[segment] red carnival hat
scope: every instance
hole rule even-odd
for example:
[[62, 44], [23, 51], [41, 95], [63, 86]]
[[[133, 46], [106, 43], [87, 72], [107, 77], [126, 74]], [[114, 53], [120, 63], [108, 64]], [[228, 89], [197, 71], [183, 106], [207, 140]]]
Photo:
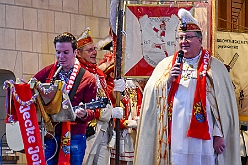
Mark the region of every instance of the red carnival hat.
[[178, 15], [180, 19], [180, 24], [179, 31], [201, 31], [200, 27], [199, 26], [198, 22], [192, 15], [188, 10], [181, 8], [180, 10], [179, 8]]
[[90, 29], [88, 26], [83, 33], [78, 37], [77, 42], [77, 47], [78, 49], [83, 47], [88, 44], [93, 43], [93, 41], [90, 35]]

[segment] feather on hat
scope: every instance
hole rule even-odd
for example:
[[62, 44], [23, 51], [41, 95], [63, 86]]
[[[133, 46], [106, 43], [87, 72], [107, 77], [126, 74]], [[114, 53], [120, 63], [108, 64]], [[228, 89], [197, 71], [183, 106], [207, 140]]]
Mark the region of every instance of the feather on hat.
[[178, 12], [178, 16], [180, 19], [181, 25], [180, 23], [179, 31], [201, 31], [200, 27], [199, 26], [198, 22], [192, 15], [188, 10], [181, 8]]
[[96, 46], [98, 50], [111, 50], [109, 49], [113, 46], [112, 41], [112, 36], [108, 35], [108, 36], [100, 40], [96, 43]]

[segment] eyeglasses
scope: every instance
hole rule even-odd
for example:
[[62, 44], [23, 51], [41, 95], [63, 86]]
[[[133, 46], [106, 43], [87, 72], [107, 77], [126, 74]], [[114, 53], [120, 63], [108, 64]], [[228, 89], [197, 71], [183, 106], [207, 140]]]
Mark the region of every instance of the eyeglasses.
[[91, 48], [87, 50], [81, 50], [83, 51], [87, 51], [88, 53], [92, 53], [93, 51], [97, 51], [97, 47], [93, 47], [95, 48]]
[[193, 38], [198, 36], [191, 36], [185, 35], [187, 36], [182, 36], [176, 37], [177, 42], [178, 41], [182, 41], [185, 40], [189, 41]]

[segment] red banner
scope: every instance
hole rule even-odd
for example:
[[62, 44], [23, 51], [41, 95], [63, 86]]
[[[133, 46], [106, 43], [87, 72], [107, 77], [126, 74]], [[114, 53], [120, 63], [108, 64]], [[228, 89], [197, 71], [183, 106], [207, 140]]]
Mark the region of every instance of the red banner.
[[14, 99], [14, 102], [16, 111], [20, 125], [21, 132], [23, 140], [24, 146], [27, 162], [28, 165], [46, 165], [44, 153], [42, 145], [41, 137], [39, 128], [38, 124], [38, 120], [36, 114], [36, 109], [34, 104], [27, 105], [23, 105], [19, 103], [20, 101], [25, 102], [30, 100], [32, 96], [32, 93], [29, 84], [15, 84], [16, 93], [18, 97]]

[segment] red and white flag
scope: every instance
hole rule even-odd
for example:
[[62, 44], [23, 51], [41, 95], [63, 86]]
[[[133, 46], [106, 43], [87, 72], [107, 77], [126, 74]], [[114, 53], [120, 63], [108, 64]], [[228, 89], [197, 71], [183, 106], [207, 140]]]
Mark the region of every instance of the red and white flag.
[[[178, 49], [178, 42], [176, 41], [177, 31], [179, 27], [180, 21], [177, 15], [179, 9], [183, 8], [187, 10], [190, 10], [194, 7], [189, 5], [185, 6], [175, 7], [167, 5], [139, 5], [127, 5], [126, 12], [126, 39], [123, 72], [124, 77], [149, 77], [152, 73], [157, 64], [163, 59], [174, 54]], [[197, 15], [197, 19], [199, 19], [199, 23], [203, 31], [203, 39], [207, 35], [209, 31], [205, 30], [206, 23], [208, 23], [206, 13], [208, 7], [197, 4], [199, 5], [193, 9]]]

